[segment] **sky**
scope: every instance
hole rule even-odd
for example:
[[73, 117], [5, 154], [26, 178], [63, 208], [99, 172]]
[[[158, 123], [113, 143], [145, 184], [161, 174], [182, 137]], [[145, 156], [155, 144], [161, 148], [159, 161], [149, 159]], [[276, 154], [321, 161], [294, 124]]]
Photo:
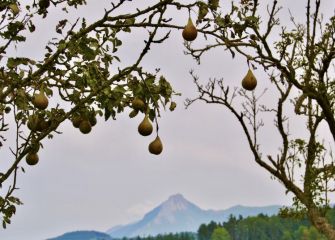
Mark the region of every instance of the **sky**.
[[[221, 106], [197, 102], [186, 110], [184, 106], [185, 99], [196, 96], [196, 89], [188, 70], [194, 69], [204, 83], [210, 78], [222, 78], [231, 86], [240, 87], [240, 83], [247, 71], [247, 65], [244, 60], [238, 57], [231, 59], [231, 55], [222, 49], [206, 54], [199, 65], [188, 56], [183, 55], [184, 46], [180, 31], [172, 31], [171, 36], [165, 43], [152, 47], [150, 52], [145, 58], [143, 64], [147, 69], [161, 68], [161, 73], [169, 80], [176, 91], [183, 95], [175, 98], [178, 106], [174, 112], [164, 111], [160, 120], [160, 136], [164, 145], [163, 154], [156, 156], [149, 154], [147, 149], [154, 136], [144, 137], [138, 134], [137, 127], [142, 119], [141, 115], [129, 120], [128, 111], [118, 116], [116, 121], [104, 121], [101, 117], [89, 135], [83, 135], [67, 121], [60, 128], [62, 134], [56, 136], [51, 140], [44, 140], [44, 149], [39, 153], [40, 161], [35, 167], [26, 167], [26, 174], [20, 174], [17, 194], [25, 204], [17, 209], [17, 213], [6, 230], [0, 230], [0, 240], [40, 240], [57, 236], [69, 231], [82, 230], [92, 230], [105, 231], [114, 225], [125, 224], [138, 220], [147, 212], [174, 194], [181, 193], [189, 200], [204, 209], [225, 209], [238, 204], [250, 206], [262, 206], [275, 204], [286, 205], [291, 204], [291, 195], [285, 195], [285, 189], [265, 171], [254, 162], [243, 132], [231, 113]], [[25, 47], [14, 50], [18, 55], [23, 54], [38, 57], [43, 53], [43, 44], [51, 37], [47, 34], [54, 26], [55, 22], [40, 21], [39, 34], [31, 39]], [[272, 134], [274, 130], [272, 118], [266, 117], [265, 129], [260, 132], [265, 153], [275, 153], [278, 149], [278, 139]], [[140, 33], [135, 33], [140, 37], [128, 37], [125, 41], [128, 47], [120, 52], [126, 63], [131, 63], [139, 50], [138, 46], [143, 45]], [[88, 0], [88, 6], [81, 8], [70, 16], [74, 19], [77, 16], [86, 16], [92, 21], [102, 14], [105, 1], [100, 5]], [[280, 1], [284, 7], [283, 12], [287, 14], [289, 7], [297, 18], [304, 16], [304, 4], [287, 1]], [[266, 75], [259, 69], [254, 72], [259, 81], [255, 92], [259, 94], [268, 86]], [[173, 16], [179, 24], [186, 23], [187, 14]], [[323, 1], [323, 7], [334, 10], [334, 1]], [[304, 125], [292, 123], [295, 132], [304, 131]], [[264, 97], [266, 101], [274, 99], [269, 90]], [[51, 13], [52, 19], [57, 19], [59, 13]], [[141, 0], [130, 4], [142, 4]], [[200, 37], [198, 43], [204, 40]]]

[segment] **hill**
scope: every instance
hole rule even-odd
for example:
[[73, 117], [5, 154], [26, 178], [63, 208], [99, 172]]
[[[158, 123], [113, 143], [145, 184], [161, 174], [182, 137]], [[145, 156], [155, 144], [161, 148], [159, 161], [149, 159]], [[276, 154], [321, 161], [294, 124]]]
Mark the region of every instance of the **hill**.
[[72, 232], [66, 233], [58, 237], [47, 239], [50, 240], [112, 240], [112, 238], [107, 234], [102, 232], [92, 231], [74, 231], [76, 232]]

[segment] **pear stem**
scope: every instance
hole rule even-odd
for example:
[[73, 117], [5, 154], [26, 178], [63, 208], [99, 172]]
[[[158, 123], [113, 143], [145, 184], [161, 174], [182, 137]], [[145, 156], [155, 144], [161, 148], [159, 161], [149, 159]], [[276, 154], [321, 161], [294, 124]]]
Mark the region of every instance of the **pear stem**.
[[156, 134], [158, 137], [159, 127], [157, 116], [155, 116], [156, 130]]

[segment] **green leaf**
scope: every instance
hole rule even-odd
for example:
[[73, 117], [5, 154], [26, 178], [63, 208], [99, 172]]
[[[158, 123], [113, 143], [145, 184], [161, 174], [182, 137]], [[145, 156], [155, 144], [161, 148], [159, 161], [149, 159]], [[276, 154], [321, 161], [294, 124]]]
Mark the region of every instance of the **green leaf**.
[[132, 118], [136, 117], [139, 111], [134, 109], [135, 110], [133, 110], [129, 113], [129, 117]]
[[208, 0], [208, 4], [209, 8], [213, 11], [216, 11], [219, 6], [219, 0]]
[[[114, 111], [110, 110], [107, 106], [105, 109], [104, 117], [106, 122], [111, 116], [112, 116], [113, 112]], [[115, 111], [114, 114], [115, 116]]]
[[198, 5], [199, 10], [198, 11], [198, 21], [200, 21], [205, 18], [205, 17], [208, 13], [208, 8], [207, 4], [203, 2], [199, 2]]
[[175, 102], [171, 102], [169, 109], [170, 111], [174, 111], [177, 105]]

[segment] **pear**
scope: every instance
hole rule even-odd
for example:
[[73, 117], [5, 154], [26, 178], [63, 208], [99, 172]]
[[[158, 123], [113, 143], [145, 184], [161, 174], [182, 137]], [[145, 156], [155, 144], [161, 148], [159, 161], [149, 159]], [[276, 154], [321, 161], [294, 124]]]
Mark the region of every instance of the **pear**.
[[26, 161], [28, 165], [36, 165], [38, 163], [39, 159], [39, 157], [37, 153], [33, 152], [29, 152], [26, 157]]
[[37, 125], [37, 131], [38, 131], [42, 132], [46, 130], [50, 127], [51, 123], [51, 121], [46, 121], [45, 119], [41, 118], [40, 118]]
[[149, 118], [148, 115], [145, 115], [144, 119], [142, 121], [139, 125], [138, 128], [138, 132], [143, 136], [147, 136], [151, 134], [153, 130], [153, 127]]
[[79, 128], [80, 124], [82, 121], [83, 120], [81, 116], [79, 115], [75, 115], [77, 116], [73, 116], [71, 120], [73, 125], [75, 128]]
[[36, 94], [35, 93], [33, 97], [33, 101], [32, 101], [34, 106], [39, 109], [42, 110], [46, 109], [48, 105], [48, 99], [45, 95], [43, 90], [41, 90], [40, 93]]
[[158, 135], [155, 139], [155, 140], [150, 143], [148, 148], [150, 153], [153, 154], [158, 155], [162, 152], [163, 148], [162, 142], [161, 141]]
[[84, 134], [88, 134], [91, 131], [92, 127], [90, 121], [86, 119], [82, 120], [79, 126], [79, 130]]
[[136, 110], [144, 110], [145, 106], [145, 104], [143, 100], [139, 98], [134, 98], [132, 102], [132, 108]]
[[249, 69], [245, 77], [243, 78], [242, 83], [242, 87], [247, 90], [251, 91], [254, 90], [257, 84], [257, 81], [254, 75], [250, 69]]
[[191, 18], [189, 17], [187, 25], [184, 28], [182, 34], [183, 38], [187, 41], [192, 41], [196, 39], [197, 35], [197, 30], [193, 23]]
[[28, 118], [27, 127], [32, 131], [38, 131], [39, 127], [39, 125], [40, 119], [38, 115], [34, 114], [35, 115], [30, 115]]

